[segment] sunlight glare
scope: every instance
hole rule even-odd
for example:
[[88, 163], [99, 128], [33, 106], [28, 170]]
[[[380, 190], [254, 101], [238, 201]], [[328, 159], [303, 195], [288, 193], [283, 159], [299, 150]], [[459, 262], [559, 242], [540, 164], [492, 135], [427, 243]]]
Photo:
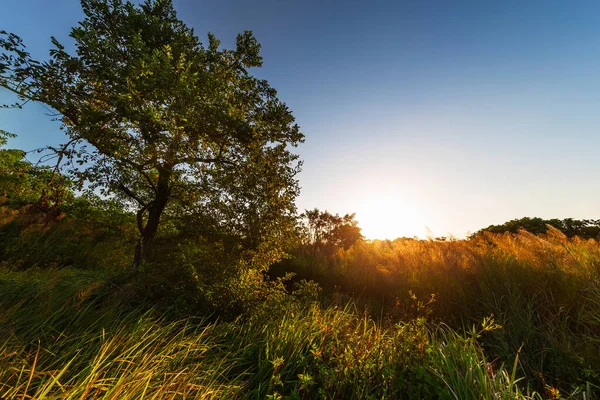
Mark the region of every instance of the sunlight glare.
[[422, 217], [416, 208], [402, 201], [401, 198], [389, 195], [378, 195], [364, 200], [358, 208], [356, 218], [362, 230], [363, 235], [368, 239], [394, 239], [400, 237], [414, 237], [425, 238], [427, 229]]

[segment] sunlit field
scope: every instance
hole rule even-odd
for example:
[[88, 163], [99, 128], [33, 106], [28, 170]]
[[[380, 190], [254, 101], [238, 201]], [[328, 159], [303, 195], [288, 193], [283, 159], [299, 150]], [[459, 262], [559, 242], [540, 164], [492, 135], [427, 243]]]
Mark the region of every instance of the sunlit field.
[[[468, 399], [490, 398], [597, 398], [600, 369], [600, 248], [595, 240], [568, 239], [556, 229], [541, 237], [524, 232], [517, 234], [488, 234], [469, 240], [444, 242], [411, 240], [361, 242], [332, 252], [307, 246], [298, 249], [294, 258], [272, 267], [274, 276], [293, 271], [296, 277], [266, 285], [241, 287], [261, 293], [234, 292], [248, 308], [241, 315], [215, 319], [214, 314], [184, 318], [157, 303], [145, 291], [160, 290], [152, 284], [158, 271], [141, 272], [135, 283], [122, 284], [113, 260], [120, 258], [116, 238], [97, 229], [81, 234], [76, 218], [64, 218], [50, 226], [33, 224], [17, 235], [9, 230], [21, 213], [5, 211], [2, 231], [12, 237], [5, 248], [0, 283], [0, 327], [2, 362], [0, 377], [0, 397], [7, 398], [428, 398]], [[72, 254], [87, 253], [87, 258], [76, 258], [73, 266], [51, 265], [74, 236], [78, 234], [81, 245], [70, 245]], [[23, 250], [34, 244], [40, 248], [35, 269], [17, 264]], [[95, 262], [92, 270], [78, 262]], [[321, 284], [302, 282], [300, 278], [312, 279]]]
[[599, 74], [600, 2], [542, 2], [302, 1], [83, 0], [79, 1], [3, 1], [0, 14], [0, 400], [72, 399], [461, 400], [600, 400], [600, 222], [598, 218]]

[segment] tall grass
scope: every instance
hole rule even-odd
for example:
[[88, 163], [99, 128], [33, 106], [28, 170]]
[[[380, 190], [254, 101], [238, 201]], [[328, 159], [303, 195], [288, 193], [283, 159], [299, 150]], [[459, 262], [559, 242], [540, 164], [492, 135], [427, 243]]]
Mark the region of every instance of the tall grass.
[[[98, 295], [103, 278], [89, 272], [64, 269], [57, 270], [14, 272], [0, 271], [0, 398], [109, 398], [130, 399], [153, 398], [241, 398], [284, 398], [363, 399], [367, 398], [518, 399], [542, 399], [542, 395], [533, 391], [519, 371], [520, 358], [509, 365], [488, 358], [481, 344], [481, 337], [503, 331], [491, 318], [485, 320], [463, 333], [421, 317], [390, 323], [375, 320], [354, 304], [324, 307], [308, 298], [278, 297], [261, 312], [232, 322], [208, 322], [202, 319], [169, 320], [150, 310], [145, 312], [126, 308]], [[593, 388], [582, 387], [571, 393], [571, 398], [593, 398]]]
[[[600, 250], [597, 240], [568, 239], [554, 229], [539, 238], [526, 232], [510, 235], [486, 235], [470, 240], [445, 242], [406, 240], [366, 242], [327, 254], [305, 249], [279, 268], [318, 280], [327, 293], [315, 302], [314, 287], [304, 285], [304, 291], [291, 296], [276, 284], [239, 286], [214, 295], [227, 297], [232, 293], [255, 300], [236, 321], [196, 318], [176, 320], [160, 311], [142, 307], [130, 293], [146, 290], [143, 284], [114, 285], [112, 276], [129, 263], [126, 254], [131, 246], [127, 230], [112, 235], [110, 223], [87, 226], [85, 219], [65, 219], [51, 225], [22, 219], [28, 216], [14, 213], [2, 214], [2, 253], [0, 271], [0, 398], [419, 398], [477, 399], [522, 398], [598, 398], [600, 383]], [[172, 269], [167, 281], [158, 283], [176, 297], [190, 294], [202, 300], [202, 287], [176, 284], [178, 269]], [[261, 293], [243, 293], [264, 289]]]
[[[221, 351], [218, 341], [217, 326], [191, 320], [168, 322], [155, 316], [152, 311], [123, 310], [114, 305], [102, 305], [95, 299], [85, 299], [93, 292], [95, 284], [80, 272], [67, 272], [63, 270], [36, 273], [53, 277], [42, 283], [29, 279], [33, 273], [5, 274], [2, 278], [0, 306], [0, 353], [2, 357], [0, 372], [0, 398], [63, 398], [67, 399], [90, 398], [207, 398], [218, 397], [227, 398], [239, 391], [241, 381], [222, 378], [235, 364], [229, 353]], [[79, 278], [77, 285], [58, 288], [52, 284], [70, 279]]]
[[348, 250], [341, 249], [327, 257], [311, 248], [301, 249], [295, 258], [276, 267], [297, 273], [300, 277], [316, 280], [334, 296], [349, 294], [370, 305], [373, 315], [383, 314], [392, 320], [422, 316], [446, 324], [459, 331], [464, 331], [487, 316], [493, 315], [503, 329], [485, 334], [481, 341], [489, 356], [511, 366], [520, 348], [518, 371], [540, 392], [557, 387], [567, 391], [574, 391], [590, 383], [597, 387], [600, 383], [600, 248], [597, 240], [569, 239], [551, 227], [546, 235], [536, 236], [524, 231], [517, 234], [485, 235], [469, 240], [445, 241], [423, 241], [408, 239], [359, 243]]

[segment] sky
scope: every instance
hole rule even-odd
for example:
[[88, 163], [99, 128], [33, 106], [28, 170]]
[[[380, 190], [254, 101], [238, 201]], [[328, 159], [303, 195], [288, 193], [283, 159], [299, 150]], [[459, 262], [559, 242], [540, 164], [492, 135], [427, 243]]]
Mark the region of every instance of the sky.
[[[486, 226], [526, 216], [549, 218], [600, 218], [600, 28], [599, 1], [456, 1], [398, 0], [394, 1], [272, 0], [174, 0], [178, 15], [201, 37], [212, 31], [226, 48], [234, 45], [236, 33], [251, 29], [261, 44], [264, 66], [252, 73], [268, 80], [293, 112], [307, 139], [297, 150], [304, 163], [299, 179], [302, 192], [296, 203], [300, 211], [317, 207], [341, 214], [354, 212], [367, 238], [450, 236], [461, 237]], [[21, 35], [34, 57], [46, 58], [52, 35], [67, 45], [70, 28], [83, 18], [78, 0], [22, 0], [4, 3], [0, 15], [0, 28]], [[22, 110], [0, 110], [0, 128], [19, 134], [9, 145], [27, 150], [64, 141], [56, 122], [50, 121], [41, 105], [31, 105]], [[7, 92], [0, 92], [0, 102], [8, 99]]]

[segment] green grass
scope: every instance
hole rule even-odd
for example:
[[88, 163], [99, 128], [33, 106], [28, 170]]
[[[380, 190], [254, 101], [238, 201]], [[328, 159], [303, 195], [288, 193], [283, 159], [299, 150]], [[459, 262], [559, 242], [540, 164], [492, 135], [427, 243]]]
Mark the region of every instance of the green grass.
[[[362, 243], [324, 255], [304, 251], [282, 266], [305, 277], [309, 270], [325, 290], [319, 297], [315, 285], [305, 285], [291, 295], [280, 282], [263, 283], [260, 272], [235, 281], [204, 281], [175, 263], [150, 265], [135, 280], [123, 281], [117, 276], [128, 264], [127, 229], [115, 236], [109, 222], [84, 229], [86, 220], [65, 218], [53, 224], [27, 221], [29, 214], [3, 213], [0, 276], [0, 398], [32, 399], [37, 398], [127, 398], [350, 399], [600, 399], [600, 246], [596, 240], [568, 239], [553, 230], [541, 238], [524, 232], [516, 235], [488, 235], [472, 240], [443, 242], [403, 240]], [[206, 317], [191, 317], [204, 299], [223, 300], [226, 307], [205, 302]], [[216, 258], [206, 264], [207, 270], [215, 270]]]
[[[228, 397], [239, 390], [241, 381], [222, 378], [235, 363], [218, 343], [217, 326], [195, 321], [168, 322], [149, 311], [123, 310], [114, 305], [102, 305], [99, 299], [88, 299], [98, 284], [86, 273], [64, 270], [60, 271], [8, 273], [2, 276], [0, 326], [2, 365], [0, 372], [0, 398], [145, 398], [191, 398]], [[48, 280], [40, 279], [45, 274]]]
[[[143, 311], [119, 305], [101, 289], [107, 278], [90, 272], [63, 269], [59, 270], [0, 271], [0, 398], [46, 398], [77, 399], [82, 398], [157, 399], [174, 398], [273, 398], [373, 399], [388, 398], [496, 399], [542, 399], [544, 394], [534, 393], [520, 372], [521, 359], [516, 357], [510, 366], [489, 359], [480, 343], [483, 337], [504, 331], [491, 320], [487, 320], [462, 333], [419, 317], [392, 323], [376, 321], [352, 304], [324, 307], [313, 301], [300, 302], [288, 296], [277, 300], [286, 304], [266, 304], [263, 311], [249, 317], [230, 322], [211, 322], [201, 319], [170, 320], [153, 310]], [[582, 385], [563, 397], [594, 399], [593, 387]]]

